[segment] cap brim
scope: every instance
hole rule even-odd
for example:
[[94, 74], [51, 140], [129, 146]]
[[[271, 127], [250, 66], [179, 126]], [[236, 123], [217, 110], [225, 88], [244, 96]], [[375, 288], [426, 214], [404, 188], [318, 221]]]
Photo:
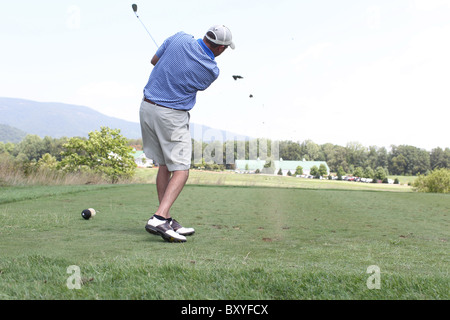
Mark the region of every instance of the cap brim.
[[231, 44], [230, 43], [229, 47], [234, 50], [235, 49], [235, 45], [232, 41]]

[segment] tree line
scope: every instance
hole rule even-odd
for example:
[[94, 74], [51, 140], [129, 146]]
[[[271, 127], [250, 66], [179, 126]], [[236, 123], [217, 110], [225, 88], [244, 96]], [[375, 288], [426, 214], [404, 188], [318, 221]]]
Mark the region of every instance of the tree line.
[[363, 170], [381, 168], [385, 169], [390, 175], [413, 175], [424, 174], [438, 168], [450, 168], [450, 148], [443, 149], [439, 147], [435, 148], [430, 151], [413, 146], [407, 145], [391, 145], [389, 152], [385, 147], [369, 146], [368, 148], [357, 142], [349, 142], [344, 146], [336, 145], [329, 143], [319, 145], [310, 140], [307, 140], [300, 143], [296, 143], [291, 141], [284, 141], [280, 142], [280, 157], [287, 160], [295, 160], [326, 161], [329, 167], [332, 172], [337, 172], [340, 166], [347, 173], [353, 174], [357, 168], [362, 168]]
[[[332, 172], [340, 172], [346, 174], [360, 174], [361, 171], [366, 173], [375, 172], [382, 169], [388, 175], [413, 175], [426, 174], [436, 169], [443, 168], [450, 169], [450, 148], [444, 148], [436, 147], [430, 151], [409, 145], [391, 145], [390, 150], [384, 147], [372, 146], [366, 147], [357, 142], [349, 142], [344, 146], [327, 143], [319, 145], [310, 140], [300, 142], [286, 141], [276, 141], [278, 146], [277, 156], [283, 160], [300, 161], [325, 161]], [[270, 149], [274, 144], [272, 140], [260, 139], [255, 141], [234, 141], [223, 143], [217, 141], [209, 143], [193, 141], [193, 150], [202, 148], [204, 154], [210, 156], [207, 162], [218, 158], [215, 152], [219, 151], [223, 157], [221, 163], [226, 164], [226, 154], [229, 143], [234, 144], [234, 159], [254, 159], [255, 155], [262, 160], [266, 160], [265, 156], [274, 158]], [[245, 154], [239, 153], [240, 146], [245, 150]], [[233, 169], [231, 165], [227, 164], [226, 169]]]
[[[102, 128], [88, 133], [88, 138], [79, 137], [65, 138], [52, 138], [47, 136], [43, 139], [36, 135], [27, 135], [20, 143], [0, 143], [0, 167], [20, 168], [26, 176], [43, 170], [63, 173], [78, 174], [98, 174], [113, 183], [117, 183], [121, 179], [131, 178], [134, 174], [136, 166], [133, 155], [131, 154], [132, 148], [128, 145], [129, 141], [121, 135], [119, 129], [111, 129], [107, 127]], [[13, 167], [11, 167], [11, 159], [13, 159]]]
[[[430, 151], [409, 145], [392, 145], [388, 151], [385, 147], [371, 146], [367, 147], [357, 142], [349, 142], [344, 146], [328, 143], [319, 145], [310, 140], [300, 142], [286, 141], [277, 141], [279, 158], [286, 160], [326, 161], [332, 173], [342, 169], [346, 174], [353, 174], [362, 170], [375, 170], [382, 167], [389, 175], [414, 175], [425, 174], [439, 168], [450, 169], [450, 148], [444, 148], [436, 147]], [[36, 135], [27, 135], [20, 143], [6, 143], [0, 142], [0, 154], [8, 154], [21, 161], [39, 161], [45, 154], [49, 154], [58, 162], [68, 155], [67, 144], [72, 138], [52, 138], [47, 136], [42, 138]], [[266, 155], [271, 156], [272, 141], [264, 139], [256, 139], [256, 141], [232, 141], [234, 149], [234, 158], [242, 158], [249, 159], [253, 155], [261, 156], [257, 153], [264, 149]], [[193, 152], [201, 148], [201, 154], [205, 153], [216, 159], [222, 157], [222, 164], [226, 164], [226, 143], [214, 148], [214, 143], [199, 142], [192, 140]], [[128, 139], [128, 146], [135, 145], [142, 145], [142, 139]], [[239, 154], [239, 147], [244, 150], [245, 154]], [[226, 165], [227, 169], [232, 169], [231, 165]], [[213, 158], [206, 162], [214, 162]], [[217, 155], [217, 151], [224, 154]], [[192, 158], [194, 163], [194, 154]]]

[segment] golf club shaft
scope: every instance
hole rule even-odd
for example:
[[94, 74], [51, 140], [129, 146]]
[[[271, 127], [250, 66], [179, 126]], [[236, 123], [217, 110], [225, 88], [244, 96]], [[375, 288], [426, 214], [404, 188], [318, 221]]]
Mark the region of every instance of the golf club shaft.
[[138, 19], [141, 23], [144, 28], [150, 36], [157, 48], [159, 48], [158, 44], [156, 42], [148, 30], [145, 25], [141, 20], [135, 11], [135, 14]]

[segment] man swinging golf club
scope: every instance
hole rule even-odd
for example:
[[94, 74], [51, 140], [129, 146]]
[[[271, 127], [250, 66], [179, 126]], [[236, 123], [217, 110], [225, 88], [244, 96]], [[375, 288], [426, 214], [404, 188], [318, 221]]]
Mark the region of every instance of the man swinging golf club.
[[229, 47], [233, 48], [232, 35], [229, 29], [222, 25], [215, 25], [208, 30], [203, 39], [196, 40], [193, 36], [182, 32], [177, 33], [167, 39], [156, 52], [151, 61], [154, 66], [144, 90], [144, 96], [140, 109], [140, 119], [144, 151], [147, 157], [153, 159], [159, 166], [156, 183], [159, 205], [158, 209], [148, 221], [145, 228], [149, 233], [161, 236], [165, 240], [171, 242], [186, 242], [186, 235], [191, 235], [196, 231], [192, 228], [183, 228], [170, 214], [170, 209], [182, 190], [188, 178], [191, 161], [191, 137], [189, 129], [189, 112], [195, 105], [197, 92], [207, 89], [219, 76], [219, 69], [214, 58], [221, 54]]

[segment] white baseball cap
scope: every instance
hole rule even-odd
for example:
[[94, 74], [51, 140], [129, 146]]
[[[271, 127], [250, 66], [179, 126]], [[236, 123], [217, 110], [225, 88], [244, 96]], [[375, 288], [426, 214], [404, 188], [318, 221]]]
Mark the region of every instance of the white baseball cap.
[[[215, 25], [211, 27], [210, 27], [206, 35], [205, 35], [207, 39], [216, 44], [229, 46], [233, 49], [235, 49], [235, 45], [232, 41], [232, 36], [231, 32], [226, 26], [222, 25]], [[213, 38], [208, 36], [208, 32], [212, 32], [214, 34], [215, 38], [214, 40]]]

